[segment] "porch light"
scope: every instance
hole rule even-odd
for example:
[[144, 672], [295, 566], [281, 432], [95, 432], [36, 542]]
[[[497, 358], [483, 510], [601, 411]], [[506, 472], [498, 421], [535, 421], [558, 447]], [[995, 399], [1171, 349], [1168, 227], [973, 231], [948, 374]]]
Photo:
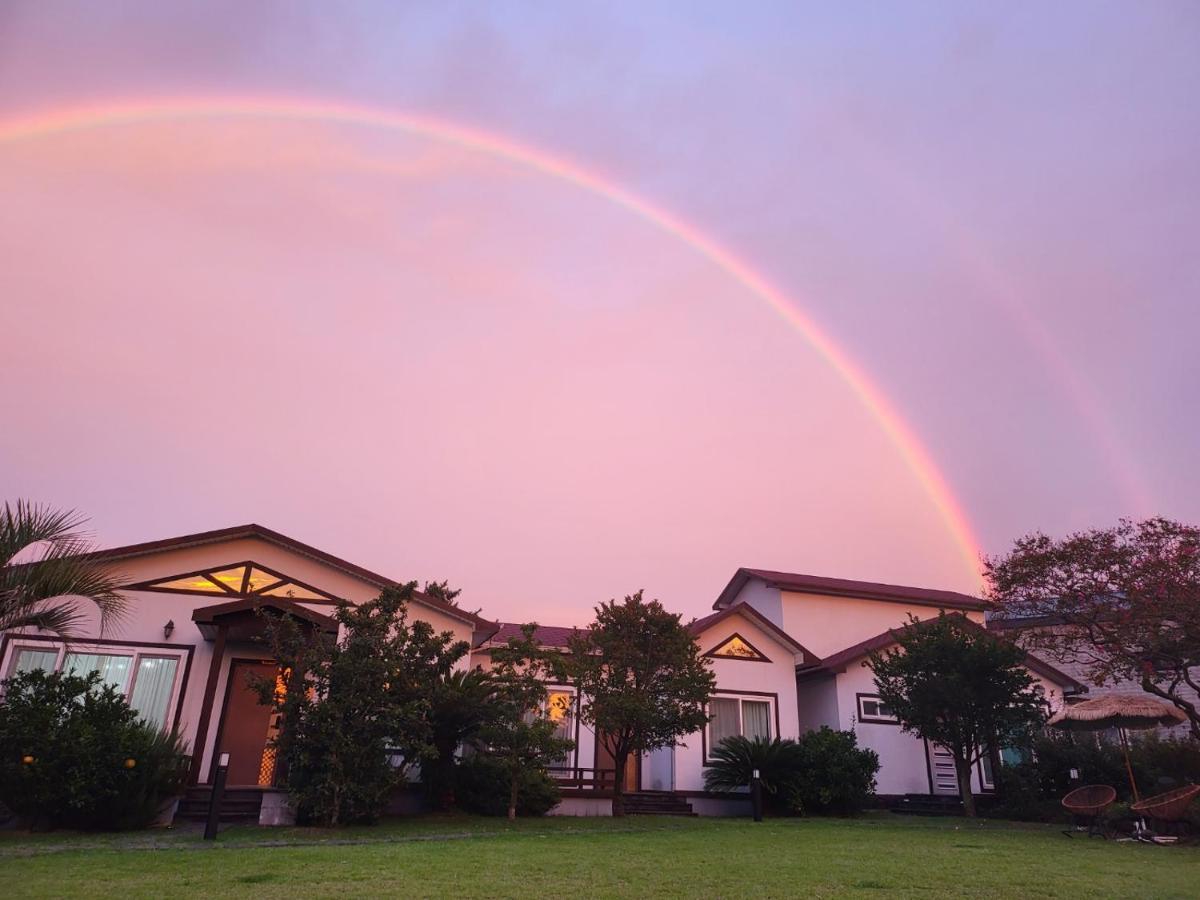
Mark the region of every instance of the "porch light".
[[124, 762], [124, 767], [127, 769], [133, 769], [136, 765], [136, 760], [133, 758], [127, 758]]
[[169, 639], [174, 631], [175, 627], [173, 620], [169, 620], [163, 627], [163, 633], [164, 639]]
[[26, 755], [22, 757], [22, 763], [25, 765], [31, 765], [36, 761], [34, 755]]

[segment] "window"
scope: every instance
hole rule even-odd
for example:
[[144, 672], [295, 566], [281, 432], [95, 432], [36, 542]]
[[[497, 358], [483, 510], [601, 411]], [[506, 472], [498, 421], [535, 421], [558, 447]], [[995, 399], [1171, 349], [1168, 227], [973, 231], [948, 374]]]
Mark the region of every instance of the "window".
[[[552, 689], [547, 693], [546, 712], [549, 719], [556, 723], [555, 736], [562, 739], [574, 740], [574, 696], [570, 691]], [[554, 761], [553, 766], [568, 767], [573, 764], [573, 753], [569, 751], [560, 758]]]
[[16, 647], [8, 674], [40, 669], [51, 672], [60, 670], [70, 674], [85, 676], [93, 671], [99, 673], [102, 685], [110, 685], [125, 696], [130, 705], [143, 719], [160, 728], [167, 726], [180, 660], [179, 656], [136, 652], [131, 649], [125, 652], [88, 653], [75, 651], [64, 652], [59, 663], [60, 650], [55, 648]]
[[55, 671], [57, 664], [58, 653], [57, 649], [49, 650], [43, 650], [31, 648], [19, 648], [14, 655], [14, 660], [9, 672], [10, 676], [20, 673], [37, 670]]
[[772, 715], [772, 702], [767, 700], [725, 697], [715, 697], [709, 700], [708, 711], [710, 718], [707, 735], [707, 747], [714, 747], [722, 741], [730, 737], [740, 735], [753, 739], [757, 738], [770, 739], [772, 735], [771, 723]]
[[883, 703], [879, 697], [874, 695], [857, 694], [858, 708], [858, 720], [862, 723], [887, 724], [898, 724], [898, 720], [890, 707]]

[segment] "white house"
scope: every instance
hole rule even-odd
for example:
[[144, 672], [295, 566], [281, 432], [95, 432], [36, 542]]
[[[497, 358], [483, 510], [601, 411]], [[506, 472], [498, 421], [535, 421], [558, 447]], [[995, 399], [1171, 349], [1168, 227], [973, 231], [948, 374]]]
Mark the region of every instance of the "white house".
[[[270, 740], [279, 725], [251, 688], [251, 676], [276, 673], [263, 637], [262, 608], [293, 616], [308, 628], [337, 632], [330, 610], [340, 602], [362, 603], [396, 582], [262, 526], [247, 525], [96, 552], [93, 556], [122, 574], [129, 613], [103, 635], [93, 620], [89, 637], [68, 647], [44, 633], [12, 632], [0, 637], [0, 677], [31, 668], [96, 670], [152, 722], [179, 727], [192, 749], [194, 798], [181, 809], [184, 815], [200, 810], [218, 755], [230, 753], [229, 782], [245, 816], [273, 823], [284, 815]], [[868, 652], [892, 642], [891, 630], [903, 625], [910, 614], [923, 619], [945, 609], [982, 626], [985, 608], [981, 600], [957, 593], [740, 568], [714, 603], [714, 612], [689, 626], [717, 678], [706, 727], [669, 747], [630, 761], [621, 777], [631, 809], [744, 813], [745, 798], [705, 793], [704, 772], [711, 746], [731, 735], [793, 738], [821, 725], [856, 731], [860, 743], [880, 754], [879, 795], [934, 794], [953, 791], [953, 770], [939, 749], [902, 732], [875, 696], [870, 672], [862, 664]], [[582, 699], [571, 684], [551, 684], [549, 710], [577, 747], [554, 768], [565, 793], [559, 814], [608, 814], [615, 769], [613, 760], [580, 715]], [[520, 625], [494, 622], [419, 593], [409, 612], [473, 647], [460, 666], [490, 668], [492, 651], [520, 631]], [[1055, 706], [1082, 684], [1030, 656], [1027, 662]], [[572, 628], [542, 626], [536, 636], [544, 646], [565, 650]], [[976, 774], [979, 789], [991, 787], [986, 764]]]

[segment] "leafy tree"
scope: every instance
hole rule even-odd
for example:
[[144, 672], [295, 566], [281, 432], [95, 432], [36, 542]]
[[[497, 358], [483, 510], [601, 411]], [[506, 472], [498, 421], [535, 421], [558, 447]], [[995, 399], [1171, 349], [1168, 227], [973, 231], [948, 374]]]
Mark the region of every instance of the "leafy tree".
[[455, 805], [456, 769], [456, 753], [461, 746], [475, 746], [481, 730], [495, 717], [497, 685], [489, 673], [477, 669], [469, 671], [452, 671], [435, 683], [430, 703], [431, 742], [436, 755], [422, 765], [422, 776], [435, 809], [447, 809]]
[[545, 772], [550, 765], [574, 748], [575, 741], [556, 737], [557, 722], [552, 719], [546, 706], [548, 694], [546, 683], [552, 679], [558, 655], [543, 650], [533, 636], [536, 625], [522, 625], [522, 637], [511, 637], [505, 647], [493, 650], [491, 677], [495, 686], [494, 715], [478, 734], [482, 752], [501, 765], [509, 781], [508, 819], [516, 818], [521, 783], [531, 772]]
[[702, 658], [694, 637], [676, 614], [668, 613], [658, 600], [645, 601], [641, 590], [619, 603], [614, 600], [598, 605], [592, 627], [569, 638], [569, 653], [563, 659], [564, 668], [588, 703], [581, 711], [582, 720], [595, 727], [600, 740], [614, 759], [617, 773], [613, 804], [613, 816], [624, 815], [622, 773], [631, 754], [641, 754], [674, 744], [677, 739], [702, 729], [708, 720], [705, 707], [715, 684], [709, 660]]
[[[12, 505], [5, 503], [0, 513], [0, 632], [16, 628], [37, 627], [53, 633], [64, 641], [73, 639], [86, 619], [86, 608], [73, 598], [80, 598], [93, 604], [100, 613], [102, 632], [120, 618], [126, 607], [126, 601], [119, 591], [122, 580], [107, 567], [88, 556], [93, 546], [81, 529], [86, 520], [74, 511], [58, 511], [45, 506], [18, 500]], [[21, 562], [16, 561], [23, 553], [27, 558]]]
[[1038, 532], [1018, 539], [1009, 555], [986, 560], [990, 599], [1000, 604], [1010, 616], [1036, 618], [1047, 625], [1023, 630], [1019, 639], [1028, 650], [1044, 650], [1061, 660], [1085, 664], [1090, 679], [1098, 685], [1134, 680], [1146, 691], [1174, 704], [1188, 716], [1193, 736], [1200, 738], [1200, 610], [1200, 529], [1158, 517], [1138, 523], [1122, 519], [1116, 527], [1073, 534], [1059, 541]]
[[797, 741], [799, 761], [797, 775], [785, 785], [784, 798], [792, 812], [848, 815], [862, 811], [875, 789], [875, 777], [880, 767], [878, 754], [871, 749], [858, 747], [856, 734], [850, 730], [836, 730], [823, 727], [808, 732]]
[[1045, 704], [1041, 689], [1023, 666], [1025, 654], [1019, 647], [1000, 639], [959, 616], [942, 614], [936, 619], [921, 621], [911, 616], [908, 626], [895, 632], [896, 649], [871, 653], [867, 663], [874, 673], [880, 698], [897, 716], [904, 730], [945, 747], [952, 755], [965, 813], [973, 817], [977, 812], [970, 784], [971, 767], [987, 749], [1013, 742], [1045, 719]]
[[181, 736], [142, 721], [116, 688], [101, 683], [98, 673], [81, 676], [37, 670], [18, 674], [4, 683], [4, 702], [0, 704], [0, 801], [36, 827], [70, 827], [90, 829], [118, 829], [144, 827], [152, 823], [164, 801], [181, 792], [186, 780], [188, 756]]
[[462, 593], [461, 589], [450, 588], [448, 579], [439, 582], [427, 581], [422, 591], [425, 594], [433, 598], [455, 606], [457, 606], [457, 597]]
[[338, 638], [317, 634], [288, 617], [264, 611], [269, 642], [285, 678], [282, 692], [273, 681], [261, 680], [257, 686], [261, 700], [282, 712], [281, 727], [275, 742], [299, 820], [327, 825], [375, 821], [381, 815], [393, 790], [401, 783], [408, 768], [435, 757], [430, 716], [432, 696], [454, 666], [469, 650], [468, 642], [455, 640], [451, 632], [438, 633], [425, 621], [408, 619], [407, 605], [415, 590], [415, 582], [384, 590], [378, 598], [357, 606], [339, 605], [334, 615], [340, 626]]

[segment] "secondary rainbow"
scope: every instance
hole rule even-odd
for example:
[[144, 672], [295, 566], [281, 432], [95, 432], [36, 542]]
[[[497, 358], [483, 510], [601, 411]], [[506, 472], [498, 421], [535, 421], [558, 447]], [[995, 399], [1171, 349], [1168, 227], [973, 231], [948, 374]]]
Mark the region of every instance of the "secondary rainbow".
[[927, 449], [871, 378], [812, 318], [748, 264], [703, 232], [662, 208], [583, 167], [555, 155], [488, 132], [441, 119], [343, 103], [281, 97], [196, 97], [140, 101], [106, 102], [92, 106], [67, 108], [0, 122], [0, 144], [94, 129], [159, 121], [222, 118], [250, 118], [346, 124], [406, 132], [493, 156], [562, 180], [604, 198], [683, 241], [762, 300], [795, 329], [846, 384], [881, 427], [936, 508], [951, 535], [972, 578], [979, 580], [981, 552], [969, 521]]

